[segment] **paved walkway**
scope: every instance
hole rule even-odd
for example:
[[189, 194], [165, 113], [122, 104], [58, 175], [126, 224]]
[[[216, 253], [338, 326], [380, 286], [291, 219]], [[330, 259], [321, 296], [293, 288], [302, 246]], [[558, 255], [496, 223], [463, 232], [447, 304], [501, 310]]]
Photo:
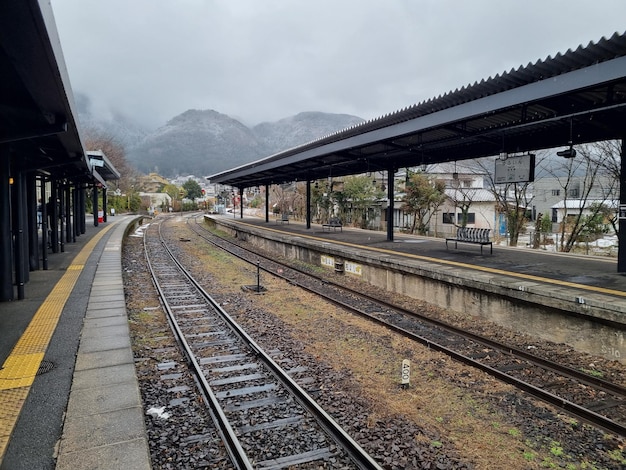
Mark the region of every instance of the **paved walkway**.
[[121, 251], [124, 233], [135, 217], [115, 217], [97, 227], [90, 226], [74, 243], [66, 244], [64, 253], [50, 254], [48, 271], [34, 271], [26, 288], [26, 300], [1, 304], [0, 329], [2, 333], [0, 357], [4, 364], [0, 374], [0, 454], [2, 470], [51, 469], [150, 469], [150, 459], [143, 418], [143, 411], [135, 371], [126, 313], [122, 280]]

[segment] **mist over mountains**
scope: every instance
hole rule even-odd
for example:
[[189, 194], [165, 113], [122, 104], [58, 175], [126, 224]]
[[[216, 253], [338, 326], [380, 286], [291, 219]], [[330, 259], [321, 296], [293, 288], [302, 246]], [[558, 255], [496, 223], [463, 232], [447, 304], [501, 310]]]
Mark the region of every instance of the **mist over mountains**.
[[84, 128], [111, 136], [125, 147], [128, 162], [142, 173], [155, 172], [165, 177], [171, 178], [181, 175], [207, 176], [257, 160], [290, 148], [298, 146], [343, 129], [363, 122], [362, 118], [350, 115], [315, 112], [305, 112], [273, 122], [265, 122], [250, 128], [233, 118], [213, 110], [188, 110], [170, 120], [163, 126], [153, 131], [149, 131], [131, 123], [122, 116], [110, 116], [106, 119], [96, 119], [87, 99], [81, 96], [77, 101], [79, 120]]

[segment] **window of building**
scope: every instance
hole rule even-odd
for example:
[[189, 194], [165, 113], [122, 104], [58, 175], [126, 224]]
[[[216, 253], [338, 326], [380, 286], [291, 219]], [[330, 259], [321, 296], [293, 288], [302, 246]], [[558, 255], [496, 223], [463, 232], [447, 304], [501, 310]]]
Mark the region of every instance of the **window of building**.
[[553, 189], [552, 192], [552, 196], [560, 196], [560, 189]]
[[441, 215], [443, 215], [443, 224], [454, 224], [455, 220], [455, 214], [453, 213], [445, 213], [445, 212]]
[[[475, 213], [467, 213], [467, 224], [475, 224]], [[463, 219], [463, 215], [464, 214], [460, 213], [458, 215], [457, 213], [458, 219], [458, 225], [463, 225], [462, 223]]]

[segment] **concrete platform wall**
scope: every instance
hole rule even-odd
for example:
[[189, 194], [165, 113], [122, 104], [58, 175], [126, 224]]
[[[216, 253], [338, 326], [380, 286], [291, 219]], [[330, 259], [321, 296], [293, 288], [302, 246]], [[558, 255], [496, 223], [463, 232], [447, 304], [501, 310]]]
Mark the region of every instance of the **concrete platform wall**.
[[[375, 286], [463, 314], [482, 317], [497, 324], [547, 340], [568, 344], [579, 350], [626, 362], [626, 342], [624, 337], [626, 304], [594, 293], [581, 293], [571, 289], [485, 273], [411, 259], [407, 256], [375, 252], [355, 245], [341, 245], [283, 232], [270, 231], [248, 225], [241, 225], [231, 220], [207, 219], [211, 225], [262, 250], [322, 267], [322, 257], [359, 265], [361, 279]], [[584, 294], [584, 303], [579, 302]]]

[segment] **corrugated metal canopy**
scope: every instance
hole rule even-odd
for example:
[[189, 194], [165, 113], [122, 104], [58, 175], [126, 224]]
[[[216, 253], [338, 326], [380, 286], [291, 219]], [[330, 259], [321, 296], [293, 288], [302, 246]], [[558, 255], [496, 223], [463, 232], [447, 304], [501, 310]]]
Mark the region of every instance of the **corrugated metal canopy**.
[[0, 1], [0, 146], [7, 148], [14, 155], [12, 171], [36, 171], [45, 172], [53, 178], [92, 179], [92, 175], [75, 120], [73, 98], [50, 3], [44, 0]]
[[386, 170], [496, 155], [502, 152], [516, 153], [569, 145], [570, 139], [574, 145], [604, 140], [623, 138], [626, 132], [626, 35], [615, 33], [612, 37], [550, 57], [429, 100], [254, 162], [207, 177], [211, 181], [241, 188], [300, 180], [312, 180], [379, 170]]
[[104, 152], [100, 150], [91, 150], [87, 151], [87, 155], [90, 160], [94, 175], [97, 173], [103, 180], [108, 181], [120, 179], [120, 174], [115, 167], [106, 156]]

